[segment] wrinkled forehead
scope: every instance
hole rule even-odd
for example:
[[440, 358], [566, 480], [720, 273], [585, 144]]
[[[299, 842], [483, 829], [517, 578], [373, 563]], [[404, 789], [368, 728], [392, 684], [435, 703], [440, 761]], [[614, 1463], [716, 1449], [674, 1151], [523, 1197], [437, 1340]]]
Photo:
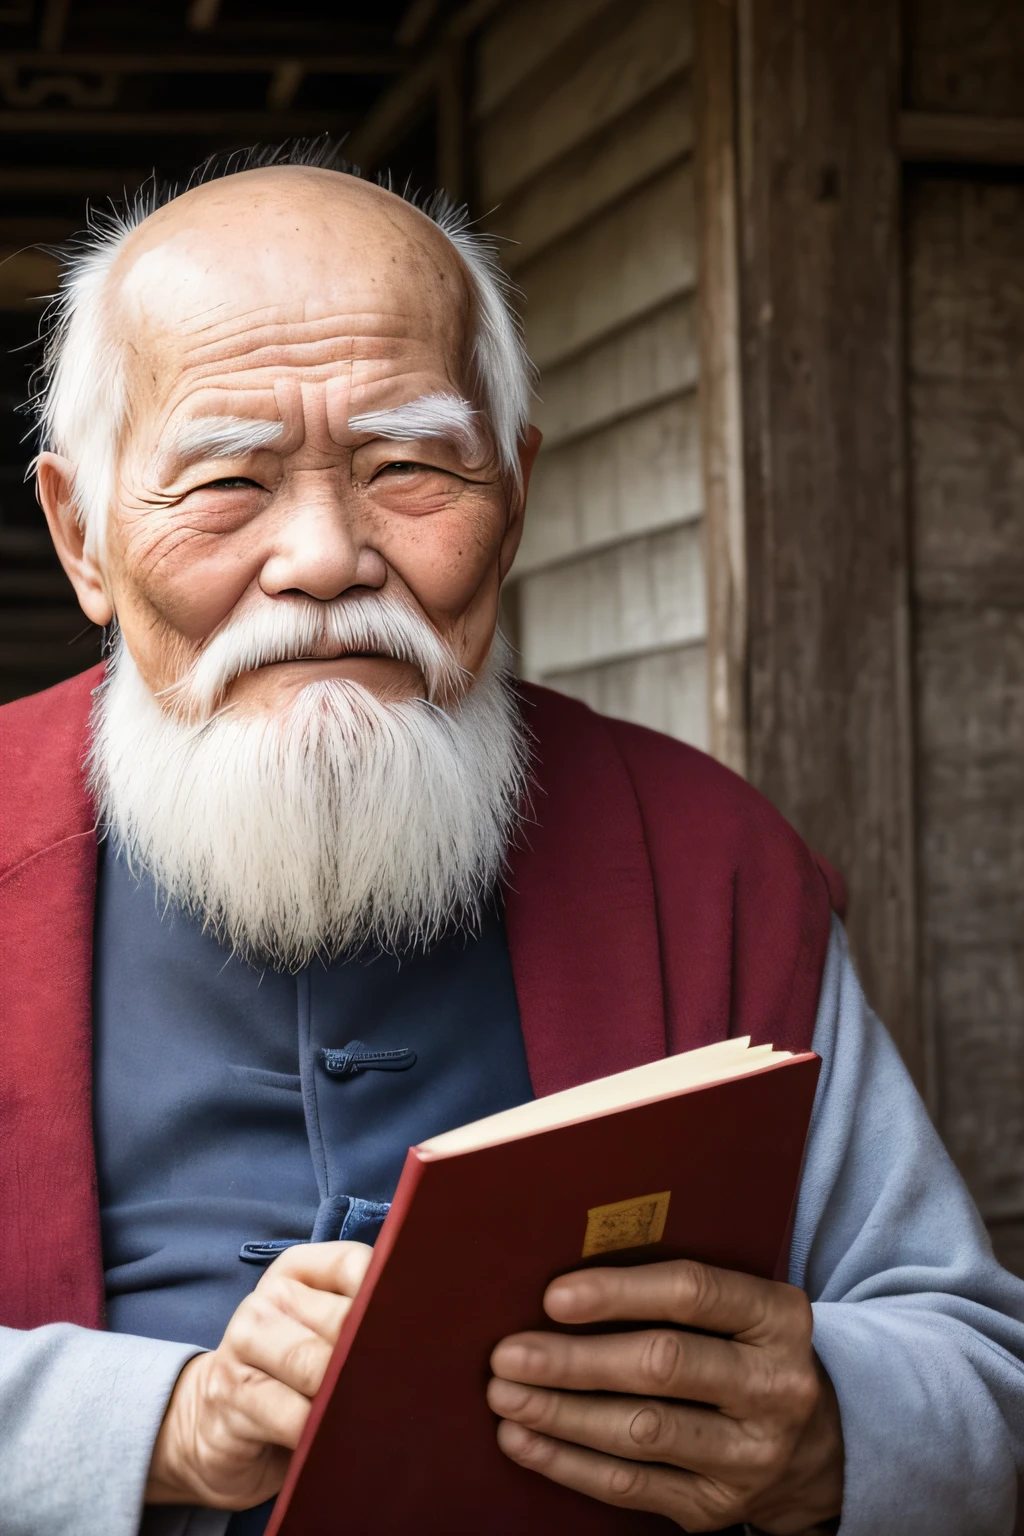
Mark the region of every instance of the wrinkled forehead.
[[463, 376], [471, 312], [470, 286], [461, 260], [444, 235], [421, 214], [375, 188], [371, 196], [280, 196], [241, 195], [233, 188], [220, 199], [209, 198], [197, 208], [168, 206], [131, 237], [112, 274], [111, 299], [115, 334], [125, 347], [130, 397], [157, 408], [186, 381], [245, 375], [249, 385], [269, 384], [275, 372], [326, 378], [339, 367], [412, 367], [458, 383]]

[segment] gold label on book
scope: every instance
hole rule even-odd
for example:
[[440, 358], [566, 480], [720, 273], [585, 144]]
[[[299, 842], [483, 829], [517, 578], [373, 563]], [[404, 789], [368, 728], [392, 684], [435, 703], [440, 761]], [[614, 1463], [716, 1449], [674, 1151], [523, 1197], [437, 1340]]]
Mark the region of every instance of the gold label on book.
[[665, 1191], [596, 1207], [589, 1210], [582, 1257], [586, 1258], [602, 1253], [657, 1243], [663, 1236], [672, 1191]]

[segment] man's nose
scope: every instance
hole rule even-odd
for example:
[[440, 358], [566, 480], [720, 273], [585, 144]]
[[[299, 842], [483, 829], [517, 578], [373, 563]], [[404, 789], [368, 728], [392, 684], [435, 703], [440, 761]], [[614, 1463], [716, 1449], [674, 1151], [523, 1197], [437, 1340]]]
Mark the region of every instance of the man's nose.
[[381, 588], [387, 577], [387, 565], [382, 555], [369, 543], [358, 510], [348, 505], [335, 472], [322, 475], [305, 474], [297, 477], [298, 484], [278, 513], [272, 549], [265, 560], [260, 575], [261, 590], [272, 596], [295, 591], [326, 602], [355, 586]]

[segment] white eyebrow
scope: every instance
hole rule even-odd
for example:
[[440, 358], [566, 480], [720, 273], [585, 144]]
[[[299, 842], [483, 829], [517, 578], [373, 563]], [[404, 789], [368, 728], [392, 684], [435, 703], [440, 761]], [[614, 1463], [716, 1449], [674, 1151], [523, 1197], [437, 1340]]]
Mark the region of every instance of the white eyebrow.
[[425, 438], [447, 438], [472, 457], [481, 451], [481, 436], [477, 422], [478, 413], [467, 400], [455, 395], [436, 393], [422, 396], [408, 403], [391, 408], [369, 412], [349, 418], [348, 427], [352, 431], [395, 440], [411, 440]]
[[172, 448], [179, 456], [191, 458], [243, 456], [257, 449], [269, 446], [283, 435], [285, 423], [224, 415], [195, 418], [182, 424], [175, 432], [172, 441]]

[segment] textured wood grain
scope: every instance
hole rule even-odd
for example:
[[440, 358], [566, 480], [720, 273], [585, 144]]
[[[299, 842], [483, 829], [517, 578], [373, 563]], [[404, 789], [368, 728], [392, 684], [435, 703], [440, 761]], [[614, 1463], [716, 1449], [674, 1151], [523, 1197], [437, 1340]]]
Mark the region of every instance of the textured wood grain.
[[481, 34], [478, 47], [474, 115], [482, 116], [489, 112], [520, 83], [593, 22], [600, 12], [608, 8], [613, 0], [560, 0], [557, 5], [548, 0], [521, 0], [507, 8]]
[[550, 166], [487, 217], [486, 228], [510, 243], [502, 252], [505, 267], [514, 274], [537, 253], [685, 155], [692, 146], [693, 120], [690, 85], [686, 74], [675, 75], [620, 118]]
[[904, 51], [907, 62], [907, 105], [919, 110], [1016, 116], [1024, 116], [1024, 8], [1018, 0], [907, 0], [905, 7], [905, 32]]
[[540, 457], [534, 473], [523, 540], [514, 569], [519, 574], [635, 536], [700, 518], [702, 492], [695, 397], [692, 393], [664, 403]]
[[736, 5], [718, 0], [697, 0], [695, 35], [695, 186], [699, 305], [700, 430], [708, 607], [708, 742], [713, 754], [740, 774], [747, 771], [747, 658], [746, 525], [743, 471], [737, 208], [736, 77]]
[[706, 666], [705, 648], [701, 643], [587, 668], [563, 672], [554, 671], [544, 677], [547, 685], [581, 699], [597, 711], [666, 732], [705, 750], [707, 745]]
[[801, 0], [742, 0], [740, 106], [745, 477], [748, 536], [750, 775], [814, 846], [844, 872], [850, 891], [848, 927], [868, 997], [888, 1024], [919, 1081], [925, 1081], [925, 1056], [915, 1008], [915, 887], [910, 724], [907, 528], [904, 504], [899, 221], [900, 169], [893, 139], [899, 51], [899, 10], [887, 0], [810, 7]]
[[607, 125], [689, 63], [692, 50], [692, 7], [689, 0], [617, 0], [616, 4], [599, 14], [573, 49], [570, 60], [558, 54], [529, 76], [494, 113], [479, 123], [479, 195], [485, 206], [503, 200], [545, 167]]
[[903, 112], [899, 114], [898, 140], [901, 156], [905, 162], [973, 163], [980, 165], [1024, 166], [1024, 117], [984, 117], [976, 114]]
[[531, 678], [703, 639], [706, 625], [703, 562], [699, 526], [689, 525], [637, 538], [529, 575], [520, 582], [522, 656], [525, 675]]
[[916, 653], [923, 999], [924, 1019], [937, 1042], [939, 1126], [986, 1216], [1003, 1221], [1024, 1216], [1024, 823], [1019, 812], [1024, 801], [1024, 188], [1003, 182], [922, 176], [910, 182], [908, 198], [908, 293], [913, 512], [917, 608]]
[[697, 378], [696, 306], [693, 293], [674, 300], [564, 364], [547, 368], [533, 418], [544, 434], [546, 449], [602, 426], [695, 386]]
[[[480, 48], [476, 179], [482, 204], [502, 199], [484, 223], [506, 242], [502, 258], [522, 290], [527, 343], [542, 371], [534, 417], [546, 437], [535, 471], [523, 542], [504, 600], [505, 623], [517, 634], [524, 674], [553, 682], [602, 708], [694, 740], [705, 739], [704, 612], [696, 394], [695, 276], [690, 63], [691, 0], [620, 0], [601, 6], [570, 0], [562, 14], [519, 0], [491, 27]], [[516, 62], [503, 57], [518, 37], [524, 53]]]
[[696, 274], [692, 170], [686, 163], [649, 183], [516, 273], [525, 295], [524, 321], [530, 354], [543, 370], [561, 361], [693, 287]]

